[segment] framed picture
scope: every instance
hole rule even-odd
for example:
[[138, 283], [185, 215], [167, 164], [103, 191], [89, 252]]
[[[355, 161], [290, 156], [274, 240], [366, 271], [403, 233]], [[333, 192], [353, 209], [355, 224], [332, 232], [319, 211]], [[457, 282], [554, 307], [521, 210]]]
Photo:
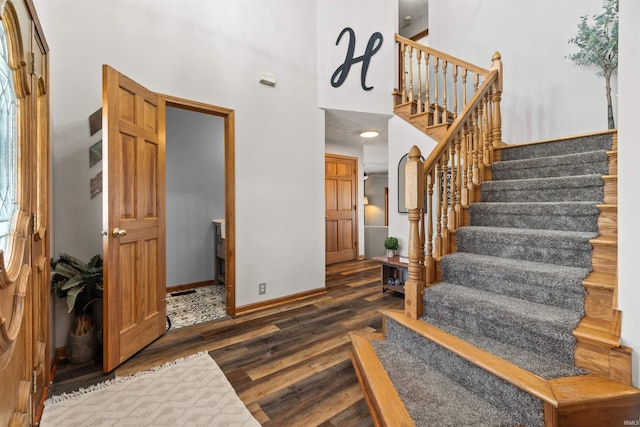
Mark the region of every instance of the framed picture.
[[89, 166], [91, 167], [93, 166], [102, 159], [102, 140], [101, 140], [89, 147]]

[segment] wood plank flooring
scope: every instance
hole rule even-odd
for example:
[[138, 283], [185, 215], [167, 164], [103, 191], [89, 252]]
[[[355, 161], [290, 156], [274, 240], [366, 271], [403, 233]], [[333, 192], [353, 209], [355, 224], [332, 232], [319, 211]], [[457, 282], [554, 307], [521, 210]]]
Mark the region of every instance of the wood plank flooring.
[[[360, 331], [366, 334], [381, 332], [381, 317], [379, 310], [385, 308], [401, 309], [404, 304], [402, 295], [380, 292], [380, 265], [377, 261], [363, 260], [329, 266], [326, 270], [326, 294], [321, 295], [242, 315], [170, 331], [136, 355], [114, 372], [116, 376], [128, 375], [198, 351], [207, 351], [222, 369], [240, 397], [262, 426], [371, 426], [372, 422], [349, 357], [350, 342], [348, 336], [348, 331]], [[101, 381], [113, 375], [102, 375], [94, 365], [82, 368], [61, 364], [48, 394], [56, 394]]]

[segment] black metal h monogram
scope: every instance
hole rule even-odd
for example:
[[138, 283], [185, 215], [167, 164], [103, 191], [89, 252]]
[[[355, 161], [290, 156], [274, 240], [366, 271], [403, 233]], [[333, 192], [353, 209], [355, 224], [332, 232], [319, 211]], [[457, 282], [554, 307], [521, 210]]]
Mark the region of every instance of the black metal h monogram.
[[349, 33], [349, 43], [344, 63], [335, 70], [331, 78], [331, 85], [336, 88], [342, 85], [346, 79], [350, 70], [351, 66], [362, 61], [361, 78], [361, 86], [363, 90], [368, 91], [374, 88], [366, 85], [366, 76], [371, 58], [381, 47], [384, 38], [380, 32], [373, 33], [369, 39], [367, 46], [363, 55], [354, 58], [355, 44], [355, 35], [352, 28], [346, 27], [341, 32], [336, 41], [337, 46], [345, 33]]

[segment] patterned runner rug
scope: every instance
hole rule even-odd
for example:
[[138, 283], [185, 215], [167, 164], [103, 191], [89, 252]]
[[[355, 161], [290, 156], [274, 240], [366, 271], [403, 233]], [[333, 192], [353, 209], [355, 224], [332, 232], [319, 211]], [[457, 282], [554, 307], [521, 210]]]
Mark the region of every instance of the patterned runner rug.
[[226, 317], [225, 287], [222, 285], [213, 285], [196, 288], [191, 290], [171, 293], [167, 293], [166, 298], [166, 305], [167, 315], [171, 324], [171, 330]]
[[41, 427], [58, 426], [195, 426], [260, 426], [239, 398], [222, 371], [211, 357], [204, 352], [171, 362], [158, 368], [131, 376], [114, 379], [71, 394], [65, 394], [47, 399], [40, 424]]

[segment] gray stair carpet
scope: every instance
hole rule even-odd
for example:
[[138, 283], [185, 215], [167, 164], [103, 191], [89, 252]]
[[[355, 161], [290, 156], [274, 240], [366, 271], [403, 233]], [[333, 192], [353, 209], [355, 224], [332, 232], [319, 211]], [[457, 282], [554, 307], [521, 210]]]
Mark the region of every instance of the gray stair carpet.
[[[373, 343], [379, 359], [386, 365], [393, 365], [394, 369], [388, 372], [408, 412], [416, 426], [432, 426], [449, 427], [472, 426], [515, 426], [517, 422], [491, 404], [429, 365], [425, 364], [421, 359], [414, 357], [400, 345], [386, 341]], [[460, 402], [455, 411], [450, 411], [450, 402]]]
[[537, 262], [458, 252], [443, 258], [441, 262], [443, 281], [464, 286], [471, 286], [478, 289], [521, 299], [536, 303], [549, 305], [582, 313], [585, 291], [582, 282], [589, 274], [589, 268], [555, 265]]
[[587, 231], [598, 232], [597, 218], [599, 211], [596, 203], [588, 201], [576, 201], [572, 202], [496, 202], [473, 203], [469, 207], [471, 226], [487, 226], [540, 229], [575, 231]]
[[[493, 181], [483, 182], [480, 189], [482, 202], [469, 206], [470, 225], [458, 228], [455, 233], [456, 252], [441, 258], [442, 281], [426, 289], [423, 294], [424, 312], [422, 320], [491, 354], [546, 379], [587, 374], [574, 365], [575, 338], [573, 332], [584, 315], [584, 288], [581, 282], [591, 273], [592, 239], [598, 236], [598, 204], [604, 201], [603, 175], [608, 173], [607, 150], [611, 149], [612, 137], [609, 133], [562, 141], [546, 142], [500, 150], [501, 161], [492, 165]], [[373, 343], [380, 358], [404, 401], [409, 402], [410, 395], [431, 394], [418, 386], [421, 381], [427, 389], [456, 389], [461, 385], [474, 399], [455, 394], [448, 398], [437, 400], [443, 408], [432, 408], [427, 402], [431, 397], [408, 403], [412, 417], [418, 413], [417, 425], [441, 426], [450, 425], [511, 425], [544, 426], [542, 403], [536, 398], [392, 320], [386, 319], [386, 342]], [[456, 416], [460, 407], [467, 411], [490, 415], [486, 424], [462, 420]], [[422, 418], [422, 413], [432, 411], [435, 418]]]
[[585, 201], [602, 202], [604, 198], [603, 180], [601, 175], [579, 175], [581, 176], [559, 177], [513, 180], [491, 181], [481, 183], [481, 198], [483, 202], [552, 202]]
[[602, 150], [598, 151], [546, 157], [542, 158], [534, 158], [497, 162], [492, 165], [492, 180], [503, 180], [522, 179], [544, 177], [553, 177], [587, 175], [595, 174], [604, 175], [608, 173], [606, 151]]

